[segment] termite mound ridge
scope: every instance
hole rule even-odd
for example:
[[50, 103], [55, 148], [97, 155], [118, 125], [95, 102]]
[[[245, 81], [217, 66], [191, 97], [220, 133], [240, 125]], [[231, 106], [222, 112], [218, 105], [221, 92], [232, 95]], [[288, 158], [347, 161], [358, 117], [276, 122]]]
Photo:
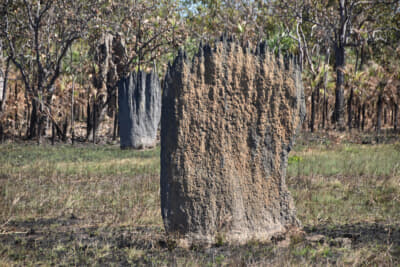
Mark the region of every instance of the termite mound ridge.
[[284, 233], [288, 228], [297, 227], [301, 225], [296, 216], [293, 201], [285, 182], [288, 154], [293, 144], [295, 135], [305, 116], [304, 92], [301, 80], [301, 74], [293, 57], [277, 57], [269, 52], [265, 43], [260, 43], [257, 47], [243, 46], [234, 41], [224, 39], [216, 44], [213, 48], [209, 45], [201, 46], [197, 54], [190, 60], [182, 50], [168, 69], [165, 80], [162, 99], [161, 140], [161, 207], [165, 228], [168, 234], [182, 236], [188, 243], [203, 243], [210, 244], [222, 239], [226, 242], [244, 243], [250, 240], [258, 240], [265, 241], [278, 234]]
[[119, 105], [120, 147], [124, 149], [132, 148], [136, 149], [156, 146], [158, 128], [161, 116], [161, 89], [157, 73], [155, 67], [151, 72], [147, 73], [143, 71], [133, 72], [125, 78], [120, 80], [118, 85], [119, 91]]

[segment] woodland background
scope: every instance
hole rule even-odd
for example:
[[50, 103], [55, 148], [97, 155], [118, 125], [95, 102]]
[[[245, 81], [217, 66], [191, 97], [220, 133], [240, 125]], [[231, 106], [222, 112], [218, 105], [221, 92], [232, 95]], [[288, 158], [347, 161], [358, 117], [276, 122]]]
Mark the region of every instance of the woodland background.
[[150, 69], [155, 65], [162, 80], [168, 64], [181, 47], [191, 56], [195, 53], [200, 43], [212, 43], [224, 35], [233, 36], [237, 41], [256, 47], [257, 42], [266, 41], [271, 52], [277, 55], [293, 54], [300, 60], [306, 96], [307, 117], [303, 127], [313, 132], [319, 130], [360, 131], [381, 133], [382, 130], [398, 132], [399, 127], [400, 81], [400, 1], [378, 0], [304, 0], [300, 1], [248, 0], [160, 0], [156, 1], [128, 0], [89, 0], [77, 1], [55, 0], [3, 0], [0, 4], [0, 140], [21, 138], [35, 140], [39, 143], [47, 136], [52, 141], [72, 142], [79, 141], [101, 142], [118, 139], [118, 119], [117, 82], [131, 71]]

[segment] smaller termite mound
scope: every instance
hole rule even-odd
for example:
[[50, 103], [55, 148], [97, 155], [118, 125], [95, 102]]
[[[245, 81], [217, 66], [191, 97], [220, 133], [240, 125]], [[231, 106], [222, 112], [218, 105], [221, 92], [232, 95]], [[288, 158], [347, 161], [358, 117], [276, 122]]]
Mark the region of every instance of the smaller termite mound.
[[149, 73], [142, 71], [132, 73], [127, 77], [119, 82], [118, 87], [119, 118], [120, 134], [120, 145], [121, 149], [132, 148], [136, 149], [155, 146], [157, 141], [157, 133], [161, 115], [161, 89], [157, 73], [154, 70]]

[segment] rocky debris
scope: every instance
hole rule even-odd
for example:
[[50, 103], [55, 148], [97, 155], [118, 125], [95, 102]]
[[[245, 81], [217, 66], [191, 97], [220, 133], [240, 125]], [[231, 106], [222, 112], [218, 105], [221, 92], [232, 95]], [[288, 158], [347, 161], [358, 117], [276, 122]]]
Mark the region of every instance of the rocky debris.
[[121, 148], [136, 148], [151, 147], [155, 145], [157, 140], [157, 133], [161, 115], [161, 89], [157, 73], [154, 70], [149, 73], [143, 71], [131, 73], [127, 78], [121, 80], [118, 85], [119, 91], [118, 93], [119, 107], [120, 144]]
[[198, 54], [190, 61], [182, 50], [167, 71], [163, 92], [161, 128], [161, 207], [165, 228], [168, 234], [178, 236], [192, 243], [214, 243], [222, 241], [232, 243], [244, 243], [250, 240], [263, 240], [267, 241], [293, 227], [297, 227], [301, 225], [296, 217], [294, 204], [285, 182], [288, 154], [294, 142], [294, 137], [305, 116], [304, 95], [300, 72], [294, 59], [278, 57], [269, 53], [264, 42], [255, 49], [241, 46], [235, 42], [224, 40], [216, 43], [214, 48], [207, 45], [200, 48]]

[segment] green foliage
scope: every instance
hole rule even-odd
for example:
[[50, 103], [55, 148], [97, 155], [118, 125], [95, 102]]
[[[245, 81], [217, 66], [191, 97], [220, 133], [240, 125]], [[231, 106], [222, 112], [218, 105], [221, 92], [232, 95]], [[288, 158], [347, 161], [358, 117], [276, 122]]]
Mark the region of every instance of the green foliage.
[[277, 32], [270, 36], [267, 42], [269, 49], [275, 54], [295, 54], [297, 50], [297, 45], [295, 40], [288, 35], [285, 31], [281, 30], [282, 31]]

